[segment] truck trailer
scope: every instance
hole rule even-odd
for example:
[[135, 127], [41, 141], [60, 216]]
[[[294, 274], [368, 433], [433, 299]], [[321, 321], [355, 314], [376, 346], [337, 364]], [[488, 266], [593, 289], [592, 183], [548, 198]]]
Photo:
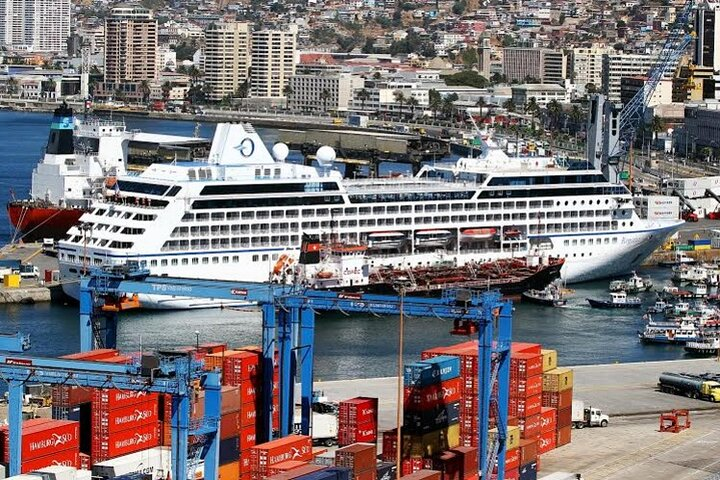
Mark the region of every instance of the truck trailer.
[[658, 386], [662, 392], [686, 396], [692, 398], [706, 400], [716, 402], [720, 401], [720, 383], [713, 380], [709, 380], [693, 375], [665, 372], [660, 375]]

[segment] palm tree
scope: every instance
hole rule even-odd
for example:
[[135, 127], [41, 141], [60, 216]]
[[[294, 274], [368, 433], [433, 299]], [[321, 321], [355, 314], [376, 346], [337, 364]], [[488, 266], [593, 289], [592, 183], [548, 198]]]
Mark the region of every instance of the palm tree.
[[360, 100], [361, 104], [361, 110], [365, 110], [365, 105], [366, 101], [370, 99], [370, 93], [367, 89], [363, 88], [356, 95], [358, 100]]
[[406, 98], [403, 92], [399, 90], [397, 90], [393, 93], [395, 101], [398, 105], [400, 119], [401, 117], [402, 119], [403, 107], [404, 102], [405, 104]]
[[444, 97], [442, 103], [442, 107], [443, 113], [448, 119], [452, 119], [453, 117], [455, 107], [454, 102], [459, 99], [457, 94], [453, 93]]
[[142, 95], [142, 99], [143, 103], [147, 103], [149, 100], [150, 93], [150, 89], [149, 84], [147, 80], [144, 80], [140, 82], [139, 90]]
[[430, 89], [428, 93], [429, 93], [429, 106], [433, 113], [433, 118], [437, 118], [437, 111], [442, 108], [442, 97], [438, 91], [434, 89]]
[[247, 79], [239, 85], [237, 91], [237, 96], [240, 98], [247, 98], [249, 89], [249, 84]]
[[411, 111], [411, 118], [414, 118], [414, 112], [416, 107], [419, 106], [419, 101], [413, 96], [411, 96], [407, 99], [406, 104], [410, 107]]
[[537, 114], [539, 111], [539, 107], [536, 101], [535, 97], [531, 97], [528, 101], [525, 106], [525, 113], [531, 115], [531, 126], [532, 132], [535, 132], [535, 122]]
[[569, 114], [569, 118], [573, 126], [574, 131], [576, 134], [582, 125], [585, 115], [581, 108], [577, 105], [573, 105]]
[[162, 95], [163, 101], [168, 101], [171, 89], [172, 89], [172, 85], [168, 82], [166, 81], [161, 85]]
[[591, 95], [597, 93], [597, 89], [596, 85], [592, 83], [589, 83], [585, 85], [585, 90], [588, 95]]
[[654, 115], [651, 121], [651, 125], [650, 125], [653, 136], [653, 140], [657, 139], [657, 134], [665, 130], [665, 123], [661, 118], [656, 115]]
[[331, 94], [329, 90], [327, 89], [323, 89], [320, 94], [320, 98], [323, 103], [323, 111], [327, 112], [327, 101], [331, 98]]
[[286, 105], [289, 109], [289, 106], [290, 100], [294, 92], [293, 88], [290, 84], [286, 84], [283, 88], [283, 94], [286, 98]]
[[557, 129], [560, 123], [560, 121], [563, 112], [562, 107], [558, 101], [553, 99], [548, 103], [546, 108], [550, 123], [552, 129]]
[[11, 76], [8, 80], [6, 85], [7, 93], [12, 96], [13, 95], [17, 94], [19, 84], [17, 79], [15, 77]]
[[515, 112], [516, 108], [516, 106], [513, 100], [511, 99], [507, 99], [502, 105], [502, 106], [506, 111], [511, 112]]

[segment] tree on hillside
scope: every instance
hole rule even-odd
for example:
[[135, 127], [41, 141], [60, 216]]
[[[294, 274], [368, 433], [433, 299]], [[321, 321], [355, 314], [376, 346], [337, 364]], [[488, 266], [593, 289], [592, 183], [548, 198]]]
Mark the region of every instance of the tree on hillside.
[[550, 121], [550, 125], [553, 130], [555, 130], [559, 128], [563, 112], [562, 107], [558, 101], [553, 99], [548, 103], [546, 108], [548, 117]]
[[428, 93], [429, 95], [429, 107], [433, 113], [433, 118], [437, 118], [437, 113], [442, 107], [442, 96], [438, 91], [434, 89], [430, 89]]

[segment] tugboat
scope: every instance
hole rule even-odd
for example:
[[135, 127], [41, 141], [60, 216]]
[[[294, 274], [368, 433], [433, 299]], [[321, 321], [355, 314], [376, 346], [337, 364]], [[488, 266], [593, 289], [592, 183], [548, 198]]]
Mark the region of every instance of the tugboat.
[[561, 307], [567, 305], [567, 300], [563, 298], [563, 294], [561, 290], [557, 288], [554, 284], [550, 284], [543, 290], [530, 289], [522, 293], [522, 301], [552, 307]]
[[610, 292], [616, 292], [637, 293], [651, 290], [653, 286], [652, 280], [649, 278], [642, 278], [633, 271], [630, 278], [626, 280], [616, 280], [611, 282], [609, 286]]
[[690, 355], [703, 357], [712, 356], [717, 356], [720, 351], [720, 337], [715, 336], [713, 337], [709, 337], [703, 338], [697, 341], [687, 341], [684, 347], [685, 351]]
[[628, 297], [625, 292], [611, 292], [609, 300], [601, 300], [589, 298], [586, 299], [592, 308], [602, 308], [606, 309], [619, 308], [640, 308], [642, 305], [642, 300], [636, 297]]

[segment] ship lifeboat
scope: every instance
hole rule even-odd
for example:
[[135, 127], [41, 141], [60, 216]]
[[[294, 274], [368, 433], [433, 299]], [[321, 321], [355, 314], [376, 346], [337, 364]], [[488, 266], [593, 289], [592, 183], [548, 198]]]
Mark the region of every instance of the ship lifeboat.
[[493, 228], [469, 228], [461, 231], [462, 239], [466, 241], [484, 240], [491, 239], [497, 233], [497, 229]]
[[327, 270], [323, 270], [319, 272], [316, 275], [317, 278], [325, 280], [325, 279], [329, 279], [333, 278], [334, 275], [332, 271]]
[[407, 236], [400, 232], [375, 232], [368, 235], [367, 239], [369, 249], [379, 250], [388, 249], [401, 249], [407, 240]]
[[340, 243], [336, 243], [329, 246], [332, 253], [341, 254], [352, 254], [363, 253], [367, 251], [368, 247], [364, 245], [353, 245]]
[[416, 246], [429, 247], [445, 247], [453, 237], [452, 231], [440, 229], [434, 229], [432, 230], [421, 230], [416, 232]]
[[105, 312], [118, 312], [127, 310], [140, 308], [141, 306], [138, 295], [134, 294], [130, 296], [124, 295], [118, 299], [115, 300], [110, 297], [105, 297], [105, 303], [102, 307], [101, 310]]
[[504, 237], [509, 238], [519, 238], [522, 234], [522, 232], [518, 229], [514, 227], [508, 227], [510, 228], [505, 228], [503, 232]]
[[294, 263], [294, 259], [290, 257], [286, 254], [282, 254], [278, 259], [273, 268], [273, 275], [280, 275], [284, 269], [285, 265], [289, 266]]

